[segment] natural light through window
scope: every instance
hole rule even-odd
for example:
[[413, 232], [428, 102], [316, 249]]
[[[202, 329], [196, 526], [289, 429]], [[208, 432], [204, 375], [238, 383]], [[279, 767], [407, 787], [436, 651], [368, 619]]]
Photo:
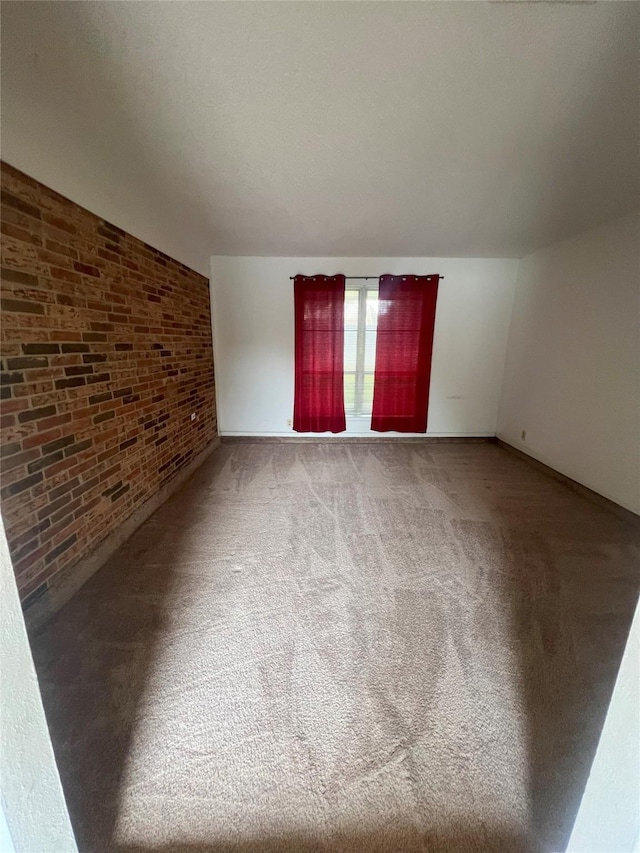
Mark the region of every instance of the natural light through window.
[[344, 331], [344, 394], [346, 415], [351, 417], [370, 416], [372, 412], [378, 306], [378, 284], [348, 285], [345, 292]]

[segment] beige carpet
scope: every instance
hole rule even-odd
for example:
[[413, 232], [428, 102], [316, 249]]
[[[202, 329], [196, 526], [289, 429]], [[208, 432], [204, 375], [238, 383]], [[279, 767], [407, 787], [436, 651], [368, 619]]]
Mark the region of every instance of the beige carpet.
[[336, 853], [343, 851], [548, 851], [564, 849], [581, 796], [635, 604], [640, 548], [638, 529], [584, 499], [493, 444], [253, 444], [224, 444], [178, 495], [160, 509], [34, 641], [35, 656], [63, 782], [81, 851]]

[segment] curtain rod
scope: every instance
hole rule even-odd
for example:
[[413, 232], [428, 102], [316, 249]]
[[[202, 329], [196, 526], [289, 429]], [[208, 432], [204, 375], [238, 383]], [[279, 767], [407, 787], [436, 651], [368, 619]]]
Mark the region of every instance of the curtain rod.
[[[350, 280], [364, 280], [375, 279], [377, 280], [382, 276], [345, 276], [345, 279]], [[297, 276], [289, 276], [290, 280], [294, 280]], [[439, 274], [438, 279], [444, 279], [444, 276], [440, 275]], [[307, 275], [302, 277], [308, 277]]]

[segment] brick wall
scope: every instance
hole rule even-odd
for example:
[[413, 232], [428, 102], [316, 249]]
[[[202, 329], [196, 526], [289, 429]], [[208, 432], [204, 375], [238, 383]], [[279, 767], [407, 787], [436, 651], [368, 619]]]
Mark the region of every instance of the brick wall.
[[43, 594], [61, 572], [80, 560], [217, 437], [208, 283], [205, 278], [14, 169], [2, 163], [1, 422], [2, 485], [0, 503], [21, 597], [26, 608]]

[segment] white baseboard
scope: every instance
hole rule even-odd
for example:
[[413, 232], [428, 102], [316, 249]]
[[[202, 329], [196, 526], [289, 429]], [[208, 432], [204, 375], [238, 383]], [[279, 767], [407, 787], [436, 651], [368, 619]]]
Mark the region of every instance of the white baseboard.
[[369, 431], [365, 432], [351, 432], [347, 431], [334, 434], [326, 432], [322, 433], [300, 433], [290, 430], [285, 432], [247, 431], [223, 431], [219, 433], [221, 438], [229, 437], [254, 438], [287, 438], [292, 439], [301, 438], [334, 440], [339, 439], [394, 438], [412, 438], [423, 439], [436, 438], [451, 439], [458, 438], [462, 439], [469, 438], [494, 438], [496, 433], [484, 432], [477, 432], [469, 433], [453, 432], [449, 433], [441, 432], [414, 433], [382, 432]]

